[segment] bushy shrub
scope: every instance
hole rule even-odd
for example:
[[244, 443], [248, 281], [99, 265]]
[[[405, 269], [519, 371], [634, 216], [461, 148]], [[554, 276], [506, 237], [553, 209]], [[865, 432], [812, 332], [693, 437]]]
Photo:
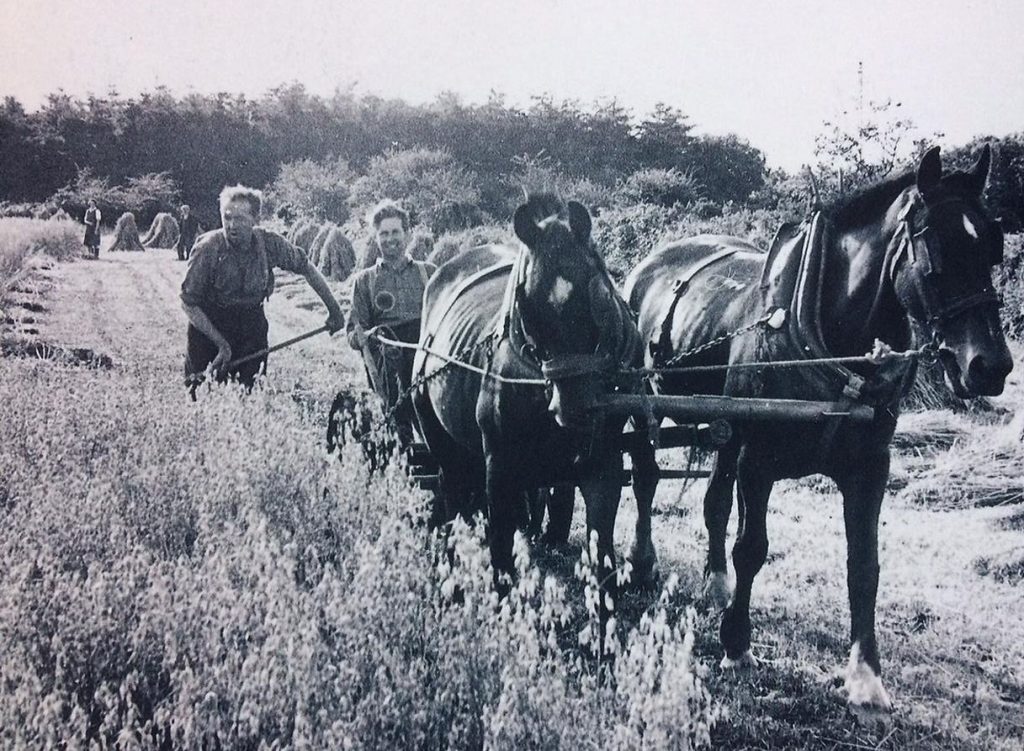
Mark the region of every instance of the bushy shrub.
[[275, 204], [287, 204], [295, 214], [312, 218], [321, 223], [330, 222], [342, 224], [349, 219], [350, 186], [357, 176], [345, 159], [339, 157], [330, 161], [321, 162], [305, 159], [281, 165], [277, 176], [269, 188], [268, 193]]
[[355, 182], [350, 201], [353, 209], [365, 224], [370, 224], [366, 215], [376, 203], [386, 198], [397, 200], [410, 212], [414, 224], [423, 224], [436, 234], [478, 225], [486, 219], [479, 208], [480, 193], [475, 174], [456, 162], [448, 151], [418, 148], [405, 150], [392, 150], [370, 160], [366, 173]]
[[83, 216], [90, 200], [95, 200], [103, 216], [103, 223], [110, 226], [115, 218], [127, 212], [134, 212], [143, 224], [149, 224], [160, 212], [174, 212], [179, 204], [180, 192], [178, 186], [168, 172], [152, 173], [128, 178], [125, 185], [111, 185], [109, 178], [95, 177], [87, 167], [79, 170], [75, 180], [56, 192], [48, 202], [55, 207], [62, 207], [74, 216]]
[[463, 250], [485, 244], [514, 242], [515, 238], [511, 228], [494, 225], [487, 225], [456, 232], [446, 233], [437, 239], [433, 250], [427, 258], [428, 261], [438, 266], [453, 258]]
[[604, 256], [611, 272], [618, 280], [624, 279], [628, 272], [652, 251], [665, 242], [706, 234], [728, 235], [746, 240], [758, 248], [767, 250], [779, 226], [784, 222], [795, 219], [777, 211], [738, 209], [727, 202], [720, 215], [705, 217], [694, 214], [691, 207], [676, 206], [671, 209], [656, 205], [644, 203], [608, 209], [595, 219], [593, 235], [597, 248]]
[[673, 212], [664, 206], [643, 203], [625, 207], [617, 207], [606, 210], [594, 221], [592, 235], [598, 251], [603, 255], [613, 276], [621, 281], [635, 265], [653, 250], [673, 220]]
[[653, 168], [635, 171], [619, 187], [616, 192], [618, 200], [625, 204], [641, 203], [652, 204], [670, 208], [679, 204], [692, 204], [701, 198], [700, 187], [693, 177], [677, 169], [666, 169]]
[[1018, 341], [1024, 340], [1024, 234], [1014, 234], [1005, 236], [1004, 251], [1004, 262], [993, 270], [993, 277], [995, 286], [1003, 301], [1001, 313], [1003, 328], [1007, 335]]
[[502, 212], [503, 218], [510, 219], [516, 208], [523, 203], [527, 195], [542, 193], [555, 193], [565, 200], [575, 200], [582, 204], [593, 214], [598, 214], [615, 202], [614, 191], [609, 187], [586, 177], [573, 177], [564, 172], [559, 166], [543, 155], [534, 157], [524, 155], [513, 159], [513, 170], [508, 179], [507, 197]]
[[[426, 531], [424, 499], [396, 468], [371, 478], [357, 457], [330, 458], [319, 446], [319, 426], [308, 424], [289, 393], [260, 388], [248, 395], [228, 387], [205, 390], [193, 405], [161, 368], [99, 372], [42, 362], [0, 360], [0, 402], [8, 406], [0, 426], [0, 554], [8, 563], [0, 572], [0, 658], [0, 745], [7, 747], [66, 746], [176, 747], [463, 748], [526, 746], [542, 748], [691, 748], [707, 744], [714, 713], [691, 655], [687, 624], [669, 619], [668, 597], [623, 640], [612, 625], [604, 646], [620, 655], [611, 674], [575, 634], [594, 633], [596, 609], [576, 613], [564, 585], [534, 568], [522, 537], [516, 543], [517, 584], [501, 604], [495, 595], [481, 530], [457, 523], [445, 542]], [[586, 601], [596, 603], [596, 582], [589, 578]], [[584, 557], [581, 573], [594, 569]]]
[[35, 203], [27, 202], [16, 203], [5, 201], [0, 201], [0, 218], [34, 218], [34, 214], [38, 209], [40, 205]]

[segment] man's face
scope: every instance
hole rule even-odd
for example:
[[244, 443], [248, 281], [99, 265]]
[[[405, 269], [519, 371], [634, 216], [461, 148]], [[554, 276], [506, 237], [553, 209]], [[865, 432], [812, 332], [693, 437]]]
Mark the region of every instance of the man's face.
[[256, 223], [250, 204], [246, 200], [239, 199], [229, 202], [221, 211], [222, 222], [229, 244], [238, 248], [247, 248], [251, 242], [253, 229]]
[[181, 208], [182, 216], [184, 217], [188, 217], [190, 212], [190, 208], [188, 206], [184, 206]]
[[381, 221], [376, 230], [377, 241], [385, 261], [394, 262], [401, 258], [407, 245], [407, 233], [403, 226], [401, 218], [396, 217], [389, 217]]

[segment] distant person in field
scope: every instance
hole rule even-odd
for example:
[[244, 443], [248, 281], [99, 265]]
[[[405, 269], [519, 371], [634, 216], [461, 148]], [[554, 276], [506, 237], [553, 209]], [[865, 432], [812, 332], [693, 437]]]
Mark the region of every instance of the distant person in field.
[[329, 311], [326, 324], [332, 334], [345, 326], [343, 313], [321, 274], [310, 264], [304, 251], [273, 232], [257, 227], [262, 207], [262, 193], [257, 190], [239, 185], [225, 188], [219, 197], [222, 228], [202, 234], [192, 248], [188, 269], [182, 285], [181, 298], [188, 320], [185, 374], [194, 399], [196, 386], [203, 381], [207, 368], [211, 367], [218, 381], [236, 379], [250, 388], [266, 364], [266, 355], [228, 369], [230, 361], [268, 348], [268, 325], [262, 305], [274, 289], [274, 267], [303, 275]]
[[193, 246], [198, 235], [202, 234], [202, 228], [198, 220], [191, 212], [188, 203], [181, 206], [180, 234], [176, 245], [178, 260], [188, 260]]
[[100, 224], [102, 215], [94, 199], [89, 199], [88, 206], [84, 217], [85, 229], [85, 233], [83, 242], [89, 251], [93, 258], [98, 258], [100, 243]]
[[418, 343], [422, 302], [426, 284], [435, 268], [432, 264], [414, 260], [407, 252], [410, 239], [408, 213], [395, 201], [385, 200], [372, 211], [371, 220], [381, 255], [373, 265], [358, 272], [353, 278], [352, 307], [347, 327], [347, 335], [351, 346], [362, 353], [370, 385], [384, 401], [386, 408], [393, 409], [399, 439], [405, 446], [411, 441], [414, 416], [411, 403], [406, 394], [411, 384], [414, 350], [387, 346], [373, 337], [374, 332], [406, 343]]

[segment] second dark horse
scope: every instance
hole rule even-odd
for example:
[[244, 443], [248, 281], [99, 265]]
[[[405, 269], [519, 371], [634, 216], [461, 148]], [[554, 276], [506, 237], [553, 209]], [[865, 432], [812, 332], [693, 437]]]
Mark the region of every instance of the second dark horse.
[[816, 423], [737, 424], [733, 441], [720, 450], [706, 491], [704, 513], [709, 536], [708, 583], [711, 594], [727, 601], [725, 542], [734, 484], [738, 492], [740, 527], [732, 555], [737, 582], [719, 631], [727, 665], [751, 662], [749, 605], [753, 580], [767, 558], [766, 510], [774, 482], [821, 472], [834, 480], [842, 494], [848, 555], [847, 579], [851, 622], [846, 686], [851, 707], [888, 711], [891, 702], [882, 684], [875, 632], [875, 605], [879, 574], [877, 539], [879, 512], [889, 472], [889, 446], [896, 424], [899, 398], [913, 380], [913, 364], [757, 368], [671, 373], [671, 367], [750, 363], [865, 354], [878, 338], [900, 351], [912, 347], [911, 318], [930, 334], [950, 388], [960, 397], [1000, 394], [1013, 364], [1002, 333], [990, 269], [1002, 256], [1002, 230], [988, 215], [981, 198], [991, 162], [987, 145], [973, 170], [943, 175], [938, 147], [925, 154], [916, 170], [868, 189], [815, 216], [805, 227], [784, 226], [767, 256], [740, 239], [711, 235], [671, 243], [644, 261], [627, 279], [626, 296], [640, 317], [641, 334], [651, 345], [647, 364], [668, 369], [657, 384], [662, 392], [806, 399], [868, 404], [876, 408], [873, 423], [855, 425], [833, 416]]
[[[523, 493], [537, 487], [573, 484], [580, 488], [585, 501], [587, 529], [598, 534], [599, 577], [606, 589], [614, 589], [616, 560], [612, 534], [621, 492], [623, 465], [620, 443], [624, 420], [595, 413], [590, 407], [599, 395], [619, 389], [639, 390], [640, 382], [622, 382], [619, 372], [642, 364], [642, 346], [634, 321], [591, 241], [591, 220], [584, 206], [547, 195], [532, 196], [514, 214], [514, 230], [522, 245], [489, 245], [470, 249], [440, 267], [426, 288], [420, 349], [414, 367], [414, 376], [426, 379], [413, 397], [425, 442], [441, 467], [441, 489], [448, 517], [474, 511], [472, 498], [485, 496], [489, 521], [489, 542], [496, 578], [513, 570], [513, 534], [522, 515]], [[648, 445], [633, 454], [634, 488], [639, 509], [633, 556], [635, 579], [653, 576], [655, 556], [650, 527], [650, 511], [658, 476], [653, 449]], [[475, 370], [451, 362], [454, 358]]]

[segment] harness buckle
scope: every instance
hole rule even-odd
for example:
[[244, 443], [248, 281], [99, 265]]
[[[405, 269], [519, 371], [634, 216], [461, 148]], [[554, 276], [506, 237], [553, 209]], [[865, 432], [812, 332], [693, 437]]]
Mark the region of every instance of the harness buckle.
[[844, 398], [856, 401], [860, 399], [862, 389], [866, 382], [863, 377], [855, 373], [851, 373], [847, 384], [843, 387], [842, 394]]

